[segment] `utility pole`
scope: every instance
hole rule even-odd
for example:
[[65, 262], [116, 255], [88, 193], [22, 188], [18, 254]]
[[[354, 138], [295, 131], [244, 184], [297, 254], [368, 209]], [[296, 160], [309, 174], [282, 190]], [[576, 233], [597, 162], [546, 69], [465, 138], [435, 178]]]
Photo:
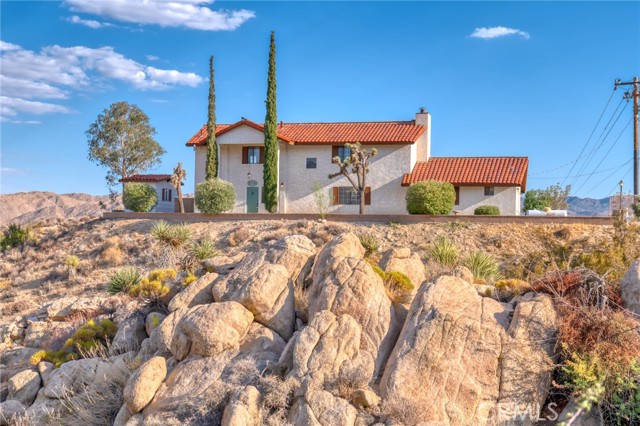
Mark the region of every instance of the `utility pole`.
[[633, 159], [634, 163], [634, 195], [639, 196], [639, 173], [638, 140], [638, 114], [639, 90], [639, 81], [638, 77], [634, 77], [633, 81], [625, 82], [621, 82], [620, 79], [616, 80], [614, 84], [614, 91], [617, 86], [628, 85], [633, 85], [633, 92], [630, 96], [628, 92], [623, 97], [627, 100], [633, 99], [634, 129], [634, 155]]

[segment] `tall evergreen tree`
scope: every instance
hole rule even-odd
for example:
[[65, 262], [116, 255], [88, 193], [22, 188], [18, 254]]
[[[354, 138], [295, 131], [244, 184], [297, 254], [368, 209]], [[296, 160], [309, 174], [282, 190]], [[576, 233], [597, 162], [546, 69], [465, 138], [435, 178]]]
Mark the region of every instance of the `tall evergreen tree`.
[[263, 167], [264, 193], [265, 207], [269, 212], [273, 213], [277, 211], [278, 183], [278, 150], [277, 127], [276, 98], [276, 74], [275, 51], [275, 39], [274, 32], [271, 32], [268, 74], [268, 83], [266, 105], [266, 115], [264, 125], [264, 146], [265, 158]]
[[215, 88], [214, 79], [213, 56], [210, 56], [209, 69], [210, 74], [209, 85], [208, 112], [207, 131], [208, 131], [207, 146], [206, 169], [206, 179], [218, 178], [218, 151], [216, 139], [216, 125], [215, 102]]

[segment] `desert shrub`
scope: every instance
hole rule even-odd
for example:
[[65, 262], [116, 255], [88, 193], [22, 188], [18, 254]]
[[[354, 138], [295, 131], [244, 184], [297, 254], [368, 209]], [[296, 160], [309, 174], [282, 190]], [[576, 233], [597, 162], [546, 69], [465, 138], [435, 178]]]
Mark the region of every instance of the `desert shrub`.
[[386, 292], [390, 300], [394, 303], [407, 303], [410, 301], [412, 292], [415, 287], [408, 276], [403, 273], [395, 271], [386, 272], [383, 280]]
[[499, 266], [494, 257], [487, 253], [478, 250], [466, 258], [462, 263], [465, 266], [472, 272], [476, 280], [492, 281], [499, 278], [500, 273]]
[[454, 186], [450, 183], [430, 180], [413, 184], [409, 187], [406, 196], [406, 205], [407, 211], [411, 214], [445, 215], [450, 213], [454, 205], [456, 197]]
[[126, 182], [124, 185], [123, 197], [122, 198], [123, 204], [126, 209], [136, 212], [147, 212], [154, 208], [157, 205], [158, 199], [156, 190], [149, 184], [137, 182]]
[[105, 247], [100, 256], [100, 259], [103, 264], [110, 266], [119, 266], [124, 264], [125, 260], [125, 256], [123, 252], [119, 247], [115, 246]]
[[162, 298], [168, 294], [170, 290], [167, 284], [169, 281], [175, 279], [178, 273], [173, 269], [158, 269], [150, 272], [147, 277], [140, 279], [139, 283], [128, 288], [128, 293], [131, 297], [138, 298], [151, 303], [158, 303]]
[[73, 255], [69, 255], [71, 256], [67, 256], [63, 262], [63, 265], [68, 267], [71, 270], [76, 270], [79, 268], [80, 264], [80, 260], [77, 256]]
[[377, 238], [374, 234], [370, 233], [363, 233], [358, 235], [360, 242], [365, 249], [365, 257], [369, 257], [377, 252], [379, 248], [379, 243]]
[[163, 220], [161, 220], [154, 223], [151, 233], [154, 238], [166, 245], [173, 247], [180, 247], [188, 243], [191, 237], [191, 232], [187, 224], [170, 224]]
[[474, 211], [474, 215], [500, 215], [500, 211], [498, 207], [493, 205], [484, 205], [477, 207]]
[[197, 277], [194, 275], [190, 273], [188, 273], [183, 282], [183, 286], [185, 287], [197, 280]]
[[200, 183], [196, 186], [195, 197], [195, 204], [199, 211], [211, 214], [217, 214], [231, 210], [235, 207], [236, 196], [235, 189], [231, 183], [220, 179], [210, 179]]
[[640, 197], [636, 197], [635, 199], [635, 203], [631, 206], [633, 212], [636, 219], [640, 219]]
[[458, 263], [458, 255], [459, 255], [457, 247], [448, 239], [444, 236], [441, 236], [427, 248], [427, 257], [441, 265], [451, 268], [455, 267]]
[[12, 248], [21, 246], [27, 243], [31, 236], [29, 229], [25, 227], [24, 228], [18, 224], [10, 224], [7, 229], [4, 233], [0, 243], [0, 251], [8, 250]]
[[[79, 384], [79, 390], [75, 391], [72, 389], [63, 389], [58, 399], [61, 405], [64, 409], [51, 412], [49, 418], [51, 424], [68, 426], [107, 425], [112, 425], [123, 403], [123, 386], [113, 379], [106, 382], [100, 381]], [[116, 369], [118, 364], [113, 364]]]
[[198, 268], [203, 260], [210, 259], [218, 254], [213, 241], [209, 238], [205, 238], [201, 240], [192, 242], [189, 246], [187, 252], [181, 262], [181, 268], [186, 271], [193, 271]]
[[234, 247], [246, 241], [251, 237], [251, 233], [247, 227], [240, 226], [230, 233], [227, 239], [228, 245]]
[[519, 279], [499, 279], [495, 284], [496, 289], [503, 291], [510, 292], [514, 294], [520, 294], [527, 291], [530, 287], [527, 282]]
[[116, 294], [120, 292], [128, 292], [130, 288], [134, 286], [139, 284], [141, 278], [139, 273], [136, 268], [132, 267], [128, 267], [117, 271], [110, 276], [107, 286], [107, 291], [111, 294]]

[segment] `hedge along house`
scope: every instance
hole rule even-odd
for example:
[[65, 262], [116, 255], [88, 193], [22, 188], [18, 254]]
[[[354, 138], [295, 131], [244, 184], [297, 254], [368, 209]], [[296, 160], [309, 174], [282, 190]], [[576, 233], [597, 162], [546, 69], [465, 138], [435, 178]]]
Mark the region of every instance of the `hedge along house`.
[[[378, 154], [371, 159], [365, 192], [366, 214], [407, 214], [405, 197], [410, 176], [420, 176], [414, 173], [431, 160], [431, 116], [422, 108], [411, 121], [306, 123], [279, 123], [278, 128], [278, 212], [283, 213], [317, 213], [316, 188], [320, 188], [330, 206], [327, 212], [337, 214], [358, 214], [360, 201], [359, 196], [344, 175], [330, 180], [328, 174], [338, 172], [338, 166], [331, 161], [336, 155], [345, 158], [351, 154], [344, 144], [360, 142], [365, 149], [377, 148]], [[221, 124], [216, 126], [216, 140], [218, 145], [219, 177], [234, 184], [237, 195], [236, 205], [233, 212], [264, 213], [263, 191], [264, 134], [262, 125], [244, 118], [233, 124]], [[195, 185], [205, 180], [207, 129], [205, 125], [185, 144], [195, 150]], [[519, 212], [519, 189], [507, 192], [513, 196], [509, 203], [502, 191], [497, 191], [498, 197], [486, 196], [484, 204], [496, 204], [499, 198], [501, 206], [510, 206], [504, 212], [508, 214]], [[499, 176], [514, 172], [508, 163], [496, 162], [491, 165], [501, 168], [495, 171]], [[465, 195], [457, 209], [466, 212], [471, 208], [472, 197]], [[526, 157], [524, 175], [526, 179]]]
[[150, 211], [154, 212], [175, 212], [175, 204], [174, 199], [176, 196], [174, 186], [170, 183], [171, 174], [136, 174], [119, 180], [122, 182], [136, 182], [149, 184], [151, 186], [156, 190], [158, 202], [155, 207]]

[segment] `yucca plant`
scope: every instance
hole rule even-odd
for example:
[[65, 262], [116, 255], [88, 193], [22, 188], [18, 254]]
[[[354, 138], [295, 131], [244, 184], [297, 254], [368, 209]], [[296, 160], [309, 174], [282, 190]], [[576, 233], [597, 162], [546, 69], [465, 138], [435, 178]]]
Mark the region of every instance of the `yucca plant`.
[[206, 237], [201, 240], [192, 243], [189, 250], [195, 258], [201, 261], [214, 257], [218, 254], [215, 248], [215, 244], [210, 238]]
[[152, 228], [151, 233], [153, 237], [162, 242], [166, 242], [170, 240], [171, 227], [168, 222], [163, 220], [155, 222]]
[[379, 248], [379, 244], [378, 240], [374, 234], [367, 233], [363, 233], [358, 236], [360, 242], [365, 249], [365, 257], [368, 257], [377, 252]]
[[446, 267], [454, 268], [458, 263], [458, 259], [459, 253], [457, 247], [448, 239], [444, 236], [440, 236], [427, 250], [427, 257], [432, 260]]
[[153, 237], [165, 244], [175, 247], [179, 247], [184, 245], [189, 242], [191, 235], [189, 227], [185, 223], [172, 225], [163, 220], [162, 220], [155, 223], [151, 232]]
[[132, 287], [139, 284], [141, 278], [139, 273], [136, 268], [132, 267], [128, 267], [117, 271], [109, 277], [109, 281], [107, 287], [107, 291], [111, 294], [116, 294], [120, 292], [126, 292]]
[[463, 262], [463, 265], [469, 269], [477, 280], [493, 281], [500, 278], [499, 265], [493, 256], [482, 251], [478, 251], [468, 256]]

